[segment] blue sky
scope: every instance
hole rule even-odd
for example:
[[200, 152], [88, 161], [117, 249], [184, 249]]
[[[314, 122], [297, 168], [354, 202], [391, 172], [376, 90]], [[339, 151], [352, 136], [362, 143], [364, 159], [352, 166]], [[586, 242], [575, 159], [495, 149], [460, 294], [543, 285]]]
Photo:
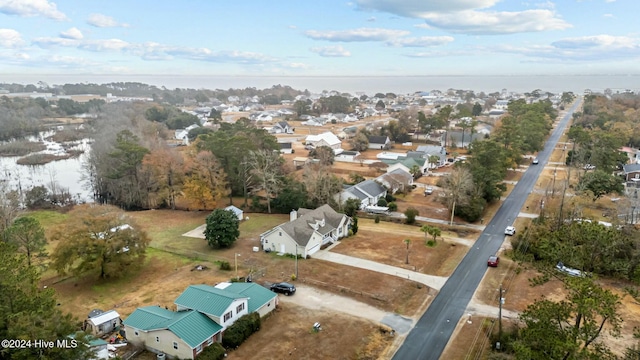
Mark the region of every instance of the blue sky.
[[627, 74], [640, 74], [640, 32], [636, 18], [640, 8], [638, 0], [562, 0], [554, 1], [484, 0], [332, 0], [312, 1], [290, 0], [191, 0], [179, 1], [157, 0], [102, 1], [86, 0], [0, 0], [0, 74], [129, 74], [313, 76], [422, 75]]

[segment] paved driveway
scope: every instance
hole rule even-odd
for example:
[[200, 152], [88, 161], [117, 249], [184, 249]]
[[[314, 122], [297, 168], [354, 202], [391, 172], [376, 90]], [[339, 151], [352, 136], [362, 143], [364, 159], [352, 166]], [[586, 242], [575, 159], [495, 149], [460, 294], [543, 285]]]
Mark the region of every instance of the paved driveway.
[[313, 255], [313, 258], [360, 268], [412, 280], [423, 284], [433, 289], [440, 290], [443, 285], [447, 281], [447, 277], [429, 275], [421, 273], [368, 260], [331, 252], [328, 250], [320, 250]]

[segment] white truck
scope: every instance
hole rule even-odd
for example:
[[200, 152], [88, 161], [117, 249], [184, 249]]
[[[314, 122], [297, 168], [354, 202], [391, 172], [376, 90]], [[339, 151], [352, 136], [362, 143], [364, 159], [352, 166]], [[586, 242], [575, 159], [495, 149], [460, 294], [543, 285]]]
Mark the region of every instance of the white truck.
[[388, 207], [378, 206], [367, 206], [366, 205], [365, 210], [367, 213], [378, 214], [389, 214], [389, 209]]

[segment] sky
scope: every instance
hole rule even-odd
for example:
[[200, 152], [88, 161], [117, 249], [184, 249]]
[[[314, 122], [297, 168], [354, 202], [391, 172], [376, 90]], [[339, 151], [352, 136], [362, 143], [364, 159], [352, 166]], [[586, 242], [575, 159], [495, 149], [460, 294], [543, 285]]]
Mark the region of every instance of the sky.
[[637, 24], [640, 2], [636, 0], [568, 0], [546, 1], [494, 0], [333, 0], [312, 1], [296, 0], [128, 0], [0, 0], [0, 83], [3, 75], [30, 74], [83, 74], [124, 75], [131, 74], [257, 76], [350, 76], [473, 75], [640, 74], [640, 28]]

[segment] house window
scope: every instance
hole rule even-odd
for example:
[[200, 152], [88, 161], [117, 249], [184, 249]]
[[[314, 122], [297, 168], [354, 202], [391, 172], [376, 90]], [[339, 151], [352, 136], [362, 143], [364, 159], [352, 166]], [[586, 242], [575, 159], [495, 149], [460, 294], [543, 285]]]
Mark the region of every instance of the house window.
[[243, 310], [244, 310], [245, 307], [244, 303], [241, 303], [241, 304], [237, 306], [236, 311], [237, 314], [241, 312]]
[[202, 345], [198, 345], [196, 349], [196, 353], [200, 353], [202, 350]]
[[635, 176], [636, 179], [640, 178], [640, 173], [636, 173]]
[[279, 232], [279, 236], [282, 236], [282, 232]]
[[155, 337], [156, 342], [158, 342], [158, 344], [160, 340], [158, 336]]
[[209, 338], [207, 341], [207, 345], [211, 345], [213, 342], [213, 337]]
[[134, 332], [135, 336], [139, 336], [139, 333], [136, 329]]
[[231, 311], [227, 313], [224, 316], [224, 322], [226, 322], [232, 318], [232, 313]]
[[177, 350], [178, 348], [178, 343], [174, 341], [173, 344], [173, 348]]

